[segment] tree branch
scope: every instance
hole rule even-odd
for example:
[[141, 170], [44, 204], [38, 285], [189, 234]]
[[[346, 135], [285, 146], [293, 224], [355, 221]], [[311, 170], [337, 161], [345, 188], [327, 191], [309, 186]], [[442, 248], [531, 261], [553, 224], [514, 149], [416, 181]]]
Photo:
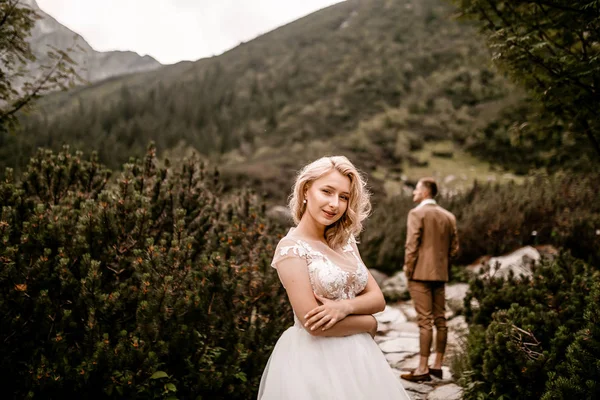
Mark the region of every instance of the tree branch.
[[24, 107], [35, 98], [36, 98], [41, 90], [44, 86], [50, 79], [60, 64], [64, 60], [62, 55], [55, 64], [50, 70], [48, 74], [41, 78], [36, 88], [25, 96], [18, 100], [15, 106], [13, 102], [12, 110], [10, 110], [0, 114], [0, 125], [9, 117], [13, 115], [17, 112]]

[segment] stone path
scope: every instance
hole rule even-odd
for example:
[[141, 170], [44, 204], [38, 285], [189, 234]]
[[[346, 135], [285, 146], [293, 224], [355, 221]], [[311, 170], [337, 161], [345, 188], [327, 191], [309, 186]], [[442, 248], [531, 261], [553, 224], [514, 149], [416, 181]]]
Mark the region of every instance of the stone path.
[[[403, 373], [418, 366], [419, 358], [419, 333], [416, 321], [416, 314], [410, 300], [386, 306], [384, 311], [375, 315], [379, 323], [378, 330], [375, 340], [379, 345], [390, 365], [398, 376]], [[401, 380], [404, 387], [413, 400], [462, 400], [462, 389], [454, 382], [449, 366], [443, 365], [443, 379], [433, 378], [431, 382], [417, 383]], [[444, 364], [448, 363], [450, 355], [457, 345], [457, 332], [466, 327], [463, 316], [454, 317], [453, 312], [449, 310], [447, 314], [449, 329], [447, 350]], [[430, 365], [432, 364], [434, 355], [432, 354]]]

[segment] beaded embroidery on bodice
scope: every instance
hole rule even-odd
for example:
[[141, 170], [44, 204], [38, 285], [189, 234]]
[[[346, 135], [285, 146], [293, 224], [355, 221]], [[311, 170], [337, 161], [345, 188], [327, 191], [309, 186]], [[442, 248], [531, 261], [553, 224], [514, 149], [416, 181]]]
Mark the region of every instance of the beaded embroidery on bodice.
[[[342, 247], [339, 251], [335, 251], [324, 244], [312, 241], [314, 245], [307, 240], [300, 238], [288, 238], [283, 239], [275, 258], [283, 258], [294, 256], [306, 259], [311, 284], [314, 292], [322, 296], [334, 300], [354, 298], [365, 289], [368, 279], [368, 271], [358, 255], [354, 238], [350, 237], [346, 245]], [[331, 260], [334, 256], [339, 262], [345, 265], [338, 265]], [[321, 247], [323, 251], [318, 250], [316, 246]], [[290, 243], [285, 246], [284, 241]], [[336, 254], [326, 255], [331, 252]]]

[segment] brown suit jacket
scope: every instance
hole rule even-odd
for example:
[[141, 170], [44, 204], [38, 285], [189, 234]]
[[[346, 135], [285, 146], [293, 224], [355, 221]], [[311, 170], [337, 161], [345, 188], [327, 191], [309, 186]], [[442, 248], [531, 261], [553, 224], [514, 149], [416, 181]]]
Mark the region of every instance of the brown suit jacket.
[[404, 270], [408, 279], [428, 281], [449, 281], [449, 259], [457, 256], [459, 248], [456, 219], [453, 214], [436, 204], [426, 204], [410, 211], [408, 215], [407, 228], [407, 236], [405, 250]]

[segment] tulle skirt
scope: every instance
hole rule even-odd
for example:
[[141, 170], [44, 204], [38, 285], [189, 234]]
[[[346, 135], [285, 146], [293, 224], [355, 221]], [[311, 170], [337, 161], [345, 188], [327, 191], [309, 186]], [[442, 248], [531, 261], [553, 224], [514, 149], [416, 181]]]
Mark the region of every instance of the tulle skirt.
[[313, 337], [297, 323], [285, 331], [278, 341], [263, 372], [258, 395], [258, 400], [365, 400], [369, 399], [386, 400], [406, 400], [410, 399], [379, 348], [369, 334], [365, 333], [342, 337]]

